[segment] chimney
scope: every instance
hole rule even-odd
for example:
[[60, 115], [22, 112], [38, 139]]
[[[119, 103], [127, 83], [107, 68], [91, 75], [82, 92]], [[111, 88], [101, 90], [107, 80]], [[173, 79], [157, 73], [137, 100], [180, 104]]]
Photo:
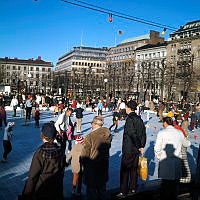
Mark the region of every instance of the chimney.
[[38, 56], [37, 60], [41, 60], [41, 56]]

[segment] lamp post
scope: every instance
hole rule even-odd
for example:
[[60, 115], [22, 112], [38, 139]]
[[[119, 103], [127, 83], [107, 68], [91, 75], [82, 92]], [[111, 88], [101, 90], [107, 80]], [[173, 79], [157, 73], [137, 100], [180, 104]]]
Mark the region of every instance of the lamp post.
[[106, 87], [108, 80], [107, 78], [104, 79], [105, 85], [105, 95], [107, 93], [106, 90], [107, 88]]
[[31, 84], [30, 79], [32, 78], [32, 74], [28, 73], [27, 75], [29, 82], [29, 93], [31, 93], [30, 88], [30, 84], [31, 86], [30, 82]]

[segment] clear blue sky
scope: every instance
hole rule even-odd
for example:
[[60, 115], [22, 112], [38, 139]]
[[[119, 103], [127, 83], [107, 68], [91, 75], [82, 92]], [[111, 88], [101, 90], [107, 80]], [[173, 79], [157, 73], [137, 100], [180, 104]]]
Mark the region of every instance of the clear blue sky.
[[[118, 30], [123, 30], [123, 35], [117, 35], [117, 43], [125, 39], [140, 35], [147, 34], [150, 29], [159, 31], [163, 31], [157, 28], [126, 20], [113, 17], [113, 22], [109, 24], [107, 15], [81, 8], [72, 6], [58, 0], [41, 0], [36, 2], [32, 0], [0, 0], [0, 57], [6, 56], [11, 58], [16, 57], [23, 59], [36, 58], [41, 55], [45, 61], [50, 61], [56, 64], [58, 57], [62, 55], [75, 46], [80, 46], [81, 34], [83, 37], [83, 46], [90, 46], [94, 47], [111, 46], [115, 46], [115, 36]], [[142, 18], [160, 23], [178, 27], [185, 24], [186, 22], [200, 19], [200, 1], [198, 0], [150, 0], [81, 0], [86, 2]]]

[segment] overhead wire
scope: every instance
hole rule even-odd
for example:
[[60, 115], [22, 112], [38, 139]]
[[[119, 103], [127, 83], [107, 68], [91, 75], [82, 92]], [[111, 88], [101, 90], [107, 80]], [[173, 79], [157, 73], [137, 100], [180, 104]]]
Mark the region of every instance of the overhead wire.
[[116, 11], [105, 8], [95, 5], [91, 4], [81, 1], [77, 0], [73, 0], [73, 1], [77, 1], [76, 2], [84, 4], [90, 6], [101, 9], [106, 11], [110, 11], [109, 12], [118, 14], [129, 17], [134, 18], [138, 20], [142, 20], [142, 21], [155, 24], [163, 26], [167, 28], [177, 29], [176, 27], [170, 26], [163, 24], [155, 22], [141, 18], [136, 17], [131, 15], [129, 15]]
[[152, 26], [160, 28], [166, 28], [166, 29], [174, 31], [178, 29], [172, 28], [171, 28], [168, 26], [152, 22], [148, 21], [143, 21], [143, 20], [139, 18], [137, 19], [127, 15], [117, 14], [115, 13], [117, 12], [111, 13], [110, 11], [102, 10], [101, 11], [100, 7], [91, 7], [84, 5], [83, 5], [76, 3], [65, 0], [60, 0], [60, 1], [76, 6], [88, 9], [102, 13], [107, 14], [112, 14], [114, 16], [125, 19], [141, 23]]

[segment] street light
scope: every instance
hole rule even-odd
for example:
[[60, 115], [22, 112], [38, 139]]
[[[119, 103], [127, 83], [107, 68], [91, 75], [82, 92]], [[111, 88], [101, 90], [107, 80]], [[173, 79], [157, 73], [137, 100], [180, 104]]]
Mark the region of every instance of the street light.
[[31, 86], [30, 82], [30, 78], [32, 78], [32, 74], [30, 73], [28, 73], [27, 76], [29, 80], [29, 94], [30, 92], [30, 84]]
[[105, 95], [106, 93], [106, 85], [108, 81], [108, 79], [106, 78], [104, 79], [105, 85]]

